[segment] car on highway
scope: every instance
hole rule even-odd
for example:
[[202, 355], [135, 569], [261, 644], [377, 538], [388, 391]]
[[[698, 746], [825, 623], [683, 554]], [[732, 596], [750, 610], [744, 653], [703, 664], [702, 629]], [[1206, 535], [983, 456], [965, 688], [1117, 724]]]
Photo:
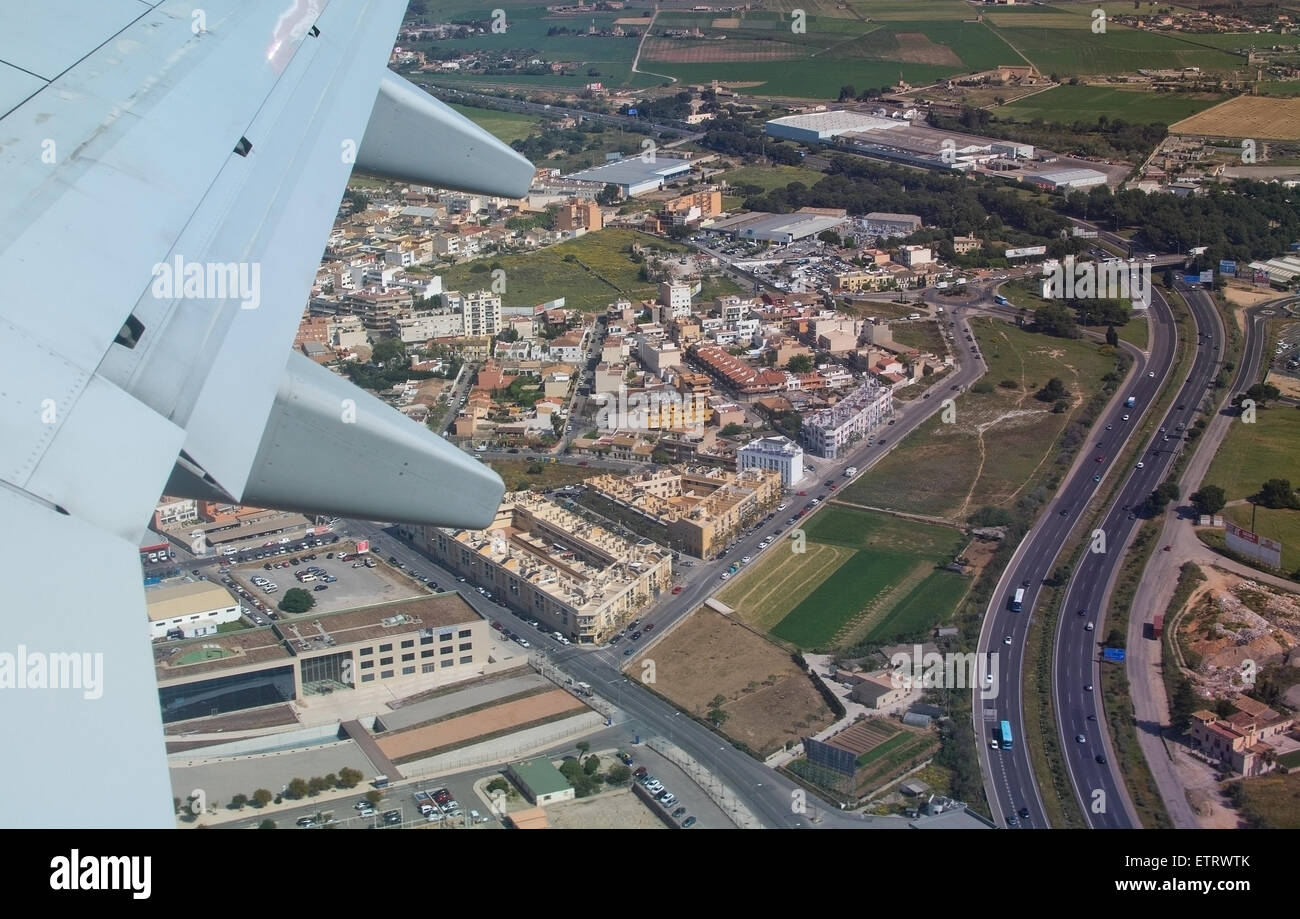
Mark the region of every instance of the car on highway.
[[1085, 684], [1084, 689], [1087, 692], [1093, 692], [1093, 684], [1089, 683], [1090, 684]]
[[1153, 370], [1148, 372], [1148, 377], [1153, 379], [1155, 375]]
[[1107, 761], [1103, 754], [1097, 754], [1095, 758], [1096, 762], [1100, 764], [1105, 765]]
[[1023, 820], [1028, 820], [1030, 817], [1030, 813], [1027, 807], [1020, 808], [1018, 813], [1020, 818]]
[[1007, 821], [1007, 826], [1013, 828], [1018, 826], [1018, 818], [1013, 814], [1008, 816]]
[[1011, 635], [1005, 635], [1003, 641], [1004, 645], [1011, 645], [1013, 640]]
[[1100, 463], [1104, 462], [1106, 456], [1102, 455], [1098, 455], [1095, 459], [1095, 462]]
[[995, 737], [994, 739], [990, 739], [989, 745], [991, 750], [996, 750], [1000, 749], [999, 742]]
[[1107, 424], [1105, 429], [1109, 431], [1113, 429], [1113, 424]]
[[1130, 415], [1126, 414], [1122, 416], [1122, 420], [1126, 422], [1130, 420]]
[[1094, 630], [1094, 622], [1089, 622], [1085, 624], [1085, 631], [1090, 631], [1090, 632]]
[[1100, 474], [1096, 474], [1093, 478], [1094, 482], [1100, 483], [1101, 479], [1101, 475]]

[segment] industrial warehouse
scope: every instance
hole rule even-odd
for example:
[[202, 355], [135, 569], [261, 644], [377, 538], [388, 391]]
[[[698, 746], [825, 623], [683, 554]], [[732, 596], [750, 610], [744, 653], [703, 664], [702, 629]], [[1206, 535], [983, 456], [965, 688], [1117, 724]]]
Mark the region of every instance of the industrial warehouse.
[[869, 157], [930, 169], [949, 169], [964, 172], [1006, 176], [1051, 190], [1066, 191], [1108, 183], [1107, 173], [1091, 168], [1088, 162], [1054, 154], [1024, 143], [940, 130], [918, 123], [925, 117], [913, 109], [888, 115], [880, 108], [874, 115], [840, 110], [788, 116], [767, 121], [764, 130], [769, 136], [815, 146], [829, 146]]

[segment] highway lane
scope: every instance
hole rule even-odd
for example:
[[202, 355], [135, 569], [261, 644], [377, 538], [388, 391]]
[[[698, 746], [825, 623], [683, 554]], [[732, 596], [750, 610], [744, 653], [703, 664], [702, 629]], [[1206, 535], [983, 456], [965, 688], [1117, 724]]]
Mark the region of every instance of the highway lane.
[[[1124, 563], [1126, 548], [1140, 525], [1134, 510], [1165, 479], [1186, 442], [1184, 438], [1199, 413], [1211, 411], [1216, 395], [1212, 385], [1221, 367], [1225, 333], [1210, 294], [1178, 284], [1178, 289], [1188, 303], [1198, 331], [1191, 372], [1141, 455], [1142, 468], [1133, 468], [1100, 527], [1105, 536], [1105, 552], [1087, 552], [1081, 559], [1066, 592], [1054, 649], [1054, 700], [1061, 745], [1071, 783], [1089, 826], [1096, 828], [1140, 827], [1114, 757], [1104, 715], [1107, 701], [1100, 692], [1101, 647], [1105, 641], [1100, 615], [1107, 607], [1114, 582]], [[1134, 609], [1131, 615], [1149, 618], [1151, 611]], [[1097, 624], [1088, 632], [1086, 623]]]
[[[1026, 748], [1022, 668], [1025, 644], [1042, 583], [1050, 574], [1060, 550], [1078, 523], [1078, 517], [1101, 485], [1095, 478], [1104, 478], [1145, 410], [1159, 391], [1174, 354], [1175, 332], [1172, 311], [1157, 289], [1150, 312], [1151, 332], [1147, 356], [1137, 355], [1129, 378], [1092, 428], [1073, 467], [1018, 548], [992, 596], [981, 633], [979, 651], [1000, 657], [995, 697], [984, 700], [980, 686], [974, 690], [973, 720], [986, 791], [995, 821], [1003, 825], [1047, 827], [1046, 816]], [[1011, 721], [1014, 741], [1012, 751], [990, 749], [999, 720]], [[1009, 610], [1009, 597], [1022, 585], [1025, 591], [1022, 613]], [[1128, 395], [1136, 398], [1134, 408], [1124, 405]], [[1029, 818], [1018, 816], [1023, 809]]]

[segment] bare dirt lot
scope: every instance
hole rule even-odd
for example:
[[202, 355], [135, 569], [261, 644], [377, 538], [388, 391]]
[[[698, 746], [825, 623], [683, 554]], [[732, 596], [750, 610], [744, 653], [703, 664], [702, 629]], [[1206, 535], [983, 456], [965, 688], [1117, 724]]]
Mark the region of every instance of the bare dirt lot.
[[1171, 126], [1170, 134], [1191, 134], [1221, 137], [1284, 140], [1300, 140], [1300, 98], [1287, 98], [1256, 96], [1239, 96], [1198, 113]]
[[724, 697], [720, 707], [727, 717], [720, 729], [729, 737], [742, 742], [764, 757], [786, 743], [821, 730], [833, 721], [833, 715], [807, 675], [793, 661], [789, 654], [747, 627], [707, 608], [699, 609], [652, 649], [656, 675], [655, 689], [692, 714], [705, 718], [717, 696]]
[[612, 828], [667, 829], [664, 823], [651, 813], [647, 805], [641, 802], [629, 788], [618, 791], [604, 793], [598, 796], [548, 805], [546, 811], [551, 827], [562, 829], [608, 829]]

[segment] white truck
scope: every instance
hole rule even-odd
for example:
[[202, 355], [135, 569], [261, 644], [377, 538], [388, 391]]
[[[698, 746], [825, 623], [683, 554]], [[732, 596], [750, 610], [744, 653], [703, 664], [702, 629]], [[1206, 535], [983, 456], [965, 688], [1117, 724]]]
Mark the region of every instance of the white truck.
[[849, 478], [856, 476], [858, 471], [856, 466], [850, 466], [845, 469], [844, 473], [844, 477]]

